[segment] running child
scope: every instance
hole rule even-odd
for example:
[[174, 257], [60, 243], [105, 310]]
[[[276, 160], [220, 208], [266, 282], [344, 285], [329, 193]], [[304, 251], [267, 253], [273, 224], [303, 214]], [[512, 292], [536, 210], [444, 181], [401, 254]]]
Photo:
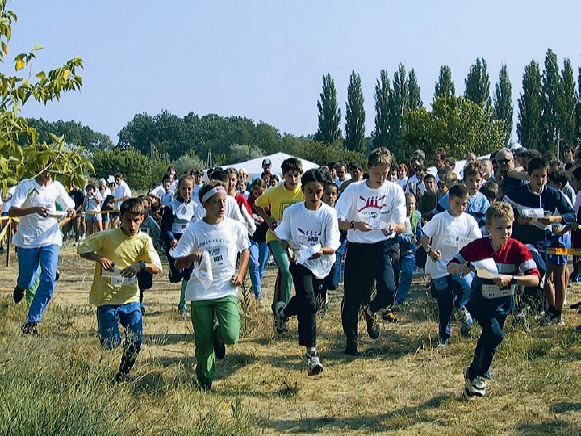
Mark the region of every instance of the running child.
[[[142, 202], [144, 209], [144, 219], [140, 226], [140, 230], [151, 237], [154, 247], [157, 250], [160, 240], [160, 227], [150, 214], [152, 199], [151, 195], [141, 195], [136, 198]], [[145, 306], [143, 300], [145, 290], [151, 289], [152, 285], [152, 274], [147, 271], [140, 271], [137, 275], [138, 284], [140, 292], [140, 296], [139, 297], [142, 314], [145, 314]]]
[[[463, 292], [458, 282], [461, 278], [464, 279], [468, 276], [452, 276], [448, 273], [447, 264], [459, 250], [463, 246], [468, 242], [483, 237], [475, 219], [465, 212], [468, 201], [468, 189], [463, 185], [455, 185], [450, 188], [448, 195], [449, 209], [445, 212], [439, 213], [423, 227], [421, 242], [428, 255], [425, 270], [427, 274], [431, 275], [431, 295], [436, 298], [438, 307], [439, 329], [438, 347], [447, 347], [451, 333], [450, 321], [454, 305], [455, 294]], [[461, 306], [459, 310], [466, 311], [465, 306]]]
[[[192, 224], [182, 236], [174, 252], [176, 268], [190, 268], [195, 262], [199, 267], [187, 283], [186, 292], [186, 300], [191, 302], [191, 318], [194, 329], [196, 366], [196, 373], [201, 389], [206, 390], [211, 389], [215, 371], [215, 359], [223, 359], [225, 354], [225, 345], [234, 345], [238, 340], [241, 326], [240, 313], [238, 305], [238, 287], [243, 281], [249, 258], [249, 241], [246, 227], [241, 223], [225, 216], [227, 192], [222, 183], [217, 180], [211, 180], [202, 187], [199, 194], [202, 206], [207, 210], [204, 218]], [[236, 269], [236, 259], [239, 254], [239, 265]]]
[[290, 250], [289, 256], [291, 257], [290, 269], [295, 289], [295, 294], [286, 305], [282, 300], [278, 302], [274, 310], [279, 330], [283, 330], [289, 317], [297, 315], [298, 323], [299, 345], [307, 347], [305, 357], [309, 377], [324, 371], [316, 347], [316, 314], [322, 303], [320, 294], [323, 280], [329, 273], [335, 261], [335, 251], [340, 245], [340, 237], [336, 213], [334, 209], [322, 202], [322, 197], [326, 187], [332, 183], [329, 172], [321, 169], [311, 169], [304, 173], [301, 179], [301, 188], [305, 196], [306, 201], [289, 206], [283, 213], [283, 218], [275, 232], [281, 241], [281, 247], [285, 250]]
[[86, 187], [86, 195], [84, 211], [86, 212], [85, 218], [87, 229], [87, 234], [90, 235], [96, 232], [99, 232], [103, 230], [102, 226], [101, 205], [103, 198], [100, 193], [96, 188], [94, 184], [89, 183]]
[[[346, 340], [345, 354], [355, 356], [359, 355], [358, 346], [358, 323], [360, 308], [365, 305], [367, 332], [372, 339], [378, 339], [380, 331], [375, 314], [393, 303], [396, 288], [391, 256], [393, 245], [397, 242], [395, 236], [405, 230], [405, 219], [406, 213], [404, 193], [400, 186], [387, 180], [392, 160], [391, 152], [383, 146], [371, 152], [368, 158], [369, 179], [360, 182], [350, 184], [341, 195], [336, 208], [340, 230], [347, 230], [348, 248], [345, 261], [344, 292], [341, 317]], [[371, 293], [375, 281], [377, 293], [371, 301]]]
[[187, 308], [185, 300], [185, 290], [187, 282], [190, 279], [191, 269], [186, 269], [182, 271], [175, 267], [175, 261], [172, 255], [173, 250], [177, 245], [179, 240], [195, 217], [199, 204], [192, 200], [192, 195], [194, 184], [194, 178], [190, 175], [185, 174], [181, 177], [178, 183], [178, 188], [174, 200], [164, 208], [160, 227], [161, 233], [161, 238], [164, 243], [169, 266], [169, 277], [170, 283], [177, 283], [182, 282], [178, 309], [182, 315], [188, 316]]
[[[258, 214], [253, 214], [256, 224], [256, 231], [250, 237], [250, 246], [249, 273], [256, 300], [261, 307], [263, 305], [261, 288], [261, 281], [264, 274], [268, 256], [268, 249], [266, 241], [266, 234], [268, 230], [268, 226], [261, 216], [256, 215]], [[253, 180], [250, 189], [251, 193], [248, 198], [248, 203], [252, 210], [255, 202], [266, 190], [267, 186], [263, 179], [259, 178]], [[266, 209], [267, 215], [270, 211]]]
[[483, 259], [493, 259], [500, 274], [492, 279], [482, 278], [477, 275], [472, 283], [472, 291], [468, 307], [473, 316], [482, 327], [482, 332], [476, 347], [472, 363], [464, 369], [465, 384], [464, 395], [468, 400], [484, 396], [489, 369], [498, 346], [504, 339], [503, 327], [507, 316], [514, 308], [514, 292], [516, 286], [536, 287], [539, 282], [540, 274], [529, 250], [520, 242], [512, 238], [512, 226], [515, 219], [512, 207], [505, 203], [496, 203], [487, 210], [486, 219], [489, 236], [474, 241], [465, 246], [452, 258], [447, 267], [449, 274], [467, 274], [475, 269], [473, 264]]
[[[283, 215], [284, 210], [291, 205], [304, 201], [304, 195], [299, 182], [303, 172], [301, 160], [295, 158], [288, 158], [282, 162], [282, 167], [284, 183], [269, 189], [255, 202], [254, 209], [264, 220], [269, 228], [266, 237], [267, 243], [279, 269], [275, 285], [275, 289], [272, 306], [273, 315], [278, 302], [288, 303], [291, 295], [292, 277], [290, 270], [290, 262], [286, 251], [282, 249], [280, 240], [274, 232]], [[288, 325], [282, 330], [277, 328], [276, 319], [274, 319], [274, 326], [277, 334], [284, 334], [288, 329]], [[270, 216], [264, 211], [266, 207], [270, 207]]]
[[115, 381], [123, 381], [133, 366], [141, 348], [143, 332], [142, 317], [139, 300], [139, 290], [136, 280], [136, 275], [141, 272], [156, 274], [162, 270], [161, 262], [150, 237], [139, 230], [144, 217], [144, 208], [142, 202], [134, 197], [122, 203], [120, 209], [121, 227], [93, 234], [82, 242], [78, 248], [78, 253], [82, 258], [96, 262], [94, 278], [90, 293], [90, 303], [97, 306], [98, 331], [102, 347], [112, 350], [121, 344], [119, 325], [123, 326], [125, 330], [124, 352]]

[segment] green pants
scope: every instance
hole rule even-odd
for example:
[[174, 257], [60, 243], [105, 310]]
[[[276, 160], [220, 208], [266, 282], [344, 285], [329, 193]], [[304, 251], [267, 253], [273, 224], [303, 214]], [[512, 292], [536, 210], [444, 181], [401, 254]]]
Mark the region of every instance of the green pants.
[[238, 341], [241, 327], [240, 311], [238, 305], [238, 298], [235, 296], [228, 296], [214, 300], [200, 300], [191, 302], [191, 317], [194, 329], [195, 341], [196, 373], [200, 383], [212, 383], [215, 372], [215, 358], [213, 346], [214, 335], [218, 336], [219, 341], [226, 345], [233, 345]]
[[41, 268], [39, 264], [38, 271], [37, 269], [35, 280], [32, 286], [26, 290], [25, 294], [28, 307], [32, 306], [31, 305], [37, 290], [40, 283]]
[[290, 267], [290, 262], [286, 250], [282, 249], [279, 239], [268, 242], [269, 248], [273, 255], [278, 267], [278, 273], [275, 285], [272, 309], [275, 310], [276, 305], [280, 300], [286, 304], [290, 301], [293, 282], [292, 276], [289, 269]]

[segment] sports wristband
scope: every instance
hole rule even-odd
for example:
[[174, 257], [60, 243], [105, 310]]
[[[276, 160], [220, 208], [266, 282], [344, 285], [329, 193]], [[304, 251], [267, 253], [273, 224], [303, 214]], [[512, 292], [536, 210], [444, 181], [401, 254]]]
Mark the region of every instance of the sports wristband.
[[510, 284], [513, 285], [517, 285], [517, 278], [516, 276], [512, 276], [512, 278]]
[[351, 221], [350, 224], [350, 229], [354, 229], [355, 225], [355, 221]]

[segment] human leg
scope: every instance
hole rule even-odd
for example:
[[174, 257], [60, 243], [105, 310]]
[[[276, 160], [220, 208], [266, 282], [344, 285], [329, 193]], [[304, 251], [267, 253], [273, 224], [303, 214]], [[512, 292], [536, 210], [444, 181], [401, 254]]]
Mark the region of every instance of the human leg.
[[119, 370], [118, 379], [126, 376], [134, 365], [141, 348], [143, 333], [142, 315], [141, 308], [139, 303], [132, 303], [119, 306], [118, 313], [120, 324], [125, 328], [125, 340], [123, 346], [124, 350]]
[[251, 240], [249, 249], [250, 255], [248, 268], [254, 294], [257, 299], [261, 299], [261, 281], [260, 264], [259, 260], [260, 250], [257, 242]]
[[370, 244], [362, 244], [350, 243], [346, 254], [344, 280], [344, 295], [341, 307], [341, 317], [343, 329], [346, 337], [347, 346], [345, 352], [348, 354], [357, 354], [358, 321], [359, 313], [362, 302], [367, 300], [370, 294], [374, 277], [375, 262], [375, 258], [371, 253]]
[[406, 301], [411, 285], [413, 277], [413, 271], [415, 264], [415, 257], [412, 253], [404, 255], [400, 259], [400, 276], [399, 283], [395, 297], [395, 304], [401, 305]]
[[451, 332], [450, 321], [453, 310], [453, 303], [454, 295], [447, 276], [432, 280], [432, 295], [436, 297], [438, 308], [439, 342], [445, 346], [447, 340], [451, 337]]
[[28, 314], [28, 323], [38, 323], [41, 319], [42, 315], [53, 295], [56, 285], [56, 277], [58, 264], [59, 248], [56, 244], [40, 247], [38, 252], [39, 264], [41, 269], [39, 286], [31, 303]]
[[503, 327], [506, 319], [506, 315], [500, 315], [492, 311], [479, 311], [475, 314], [475, 318], [482, 328], [482, 332], [476, 347], [473, 360], [469, 368], [467, 375], [467, 379], [472, 380], [476, 377], [485, 377], [489, 371], [493, 358], [498, 346], [504, 339]]
[[282, 249], [281, 244], [279, 240], [274, 240], [267, 243], [272, 253], [279, 270], [273, 301], [273, 309], [280, 300], [286, 304], [290, 301], [292, 283], [292, 276], [289, 271], [290, 263], [286, 250]]
[[191, 308], [191, 318], [194, 329], [195, 349], [195, 355], [197, 363], [196, 368], [196, 375], [201, 386], [205, 389], [209, 389], [214, 378], [215, 368], [215, 358], [213, 341], [214, 323], [214, 300], [199, 300], [197, 301], [192, 301]]

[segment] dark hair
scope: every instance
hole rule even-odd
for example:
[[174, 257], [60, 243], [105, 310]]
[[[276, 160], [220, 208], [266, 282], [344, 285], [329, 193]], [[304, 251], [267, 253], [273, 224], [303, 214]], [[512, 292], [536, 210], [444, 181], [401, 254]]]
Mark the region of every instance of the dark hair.
[[355, 161], [353, 161], [348, 164], [349, 170], [353, 170], [354, 169], [359, 171], [363, 171], [362, 165], [359, 162]]
[[454, 197], [452, 196], [458, 197], [464, 200], [468, 198], [468, 191], [466, 187], [462, 184], [457, 184], [449, 188], [449, 198]]
[[528, 149], [519, 154], [520, 157], [527, 159], [539, 158], [543, 157], [541, 153], [537, 150], [533, 149]]
[[122, 203], [120, 207], [120, 214], [122, 215], [126, 213], [132, 213], [138, 215], [145, 215], [145, 210], [142, 201], [137, 198], [130, 198]]
[[85, 187], [85, 191], [88, 191], [86, 190], [91, 189], [96, 190], [96, 188], [94, 184], [90, 183]]
[[542, 157], [533, 157], [528, 164], [527, 171], [530, 176], [534, 170], [543, 170], [548, 168], [549, 167], [548, 163], [546, 159]]
[[301, 174], [303, 173], [303, 169], [301, 161], [296, 158], [293, 157], [286, 159], [282, 162], [282, 166], [281, 164], [283, 174], [284, 174], [290, 171], [297, 171]]
[[228, 176], [227, 172], [222, 169], [217, 169], [213, 171], [211, 176], [211, 180], [218, 180], [222, 182], [223, 183], [227, 183], [228, 181]]
[[123, 174], [121, 173], [116, 173], [114, 176], [115, 179], [119, 178], [123, 179]]
[[261, 178], [257, 178], [253, 180], [250, 187], [250, 191], [251, 191], [255, 188], [258, 188], [267, 189], [268, 187], [265, 181]]
[[137, 199], [141, 201], [150, 201], [151, 199], [150, 195], [144, 194], [142, 195], [137, 196]]
[[499, 185], [494, 181], [488, 181], [481, 187], [480, 192], [488, 199], [497, 199], [499, 191]]
[[565, 171], [563, 170], [550, 170], [548, 174], [548, 179], [552, 182], [556, 184], [560, 183], [563, 188], [567, 183], [567, 176]]
[[435, 176], [433, 174], [429, 173], [424, 176], [424, 184], [427, 180], [434, 179], [435, 181]]
[[301, 182], [303, 186], [310, 182], [314, 182], [321, 183], [325, 187], [332, 182], [329, 172], [325, 170], [318, 168], [314, 168], [316, 169], [311, 169], [307, 171], [303, 174], [301, 178]]
[[171, 175], [169, 173], [165, 173], [162, 178], [162, 184], [163, 184], [171, 178]]

